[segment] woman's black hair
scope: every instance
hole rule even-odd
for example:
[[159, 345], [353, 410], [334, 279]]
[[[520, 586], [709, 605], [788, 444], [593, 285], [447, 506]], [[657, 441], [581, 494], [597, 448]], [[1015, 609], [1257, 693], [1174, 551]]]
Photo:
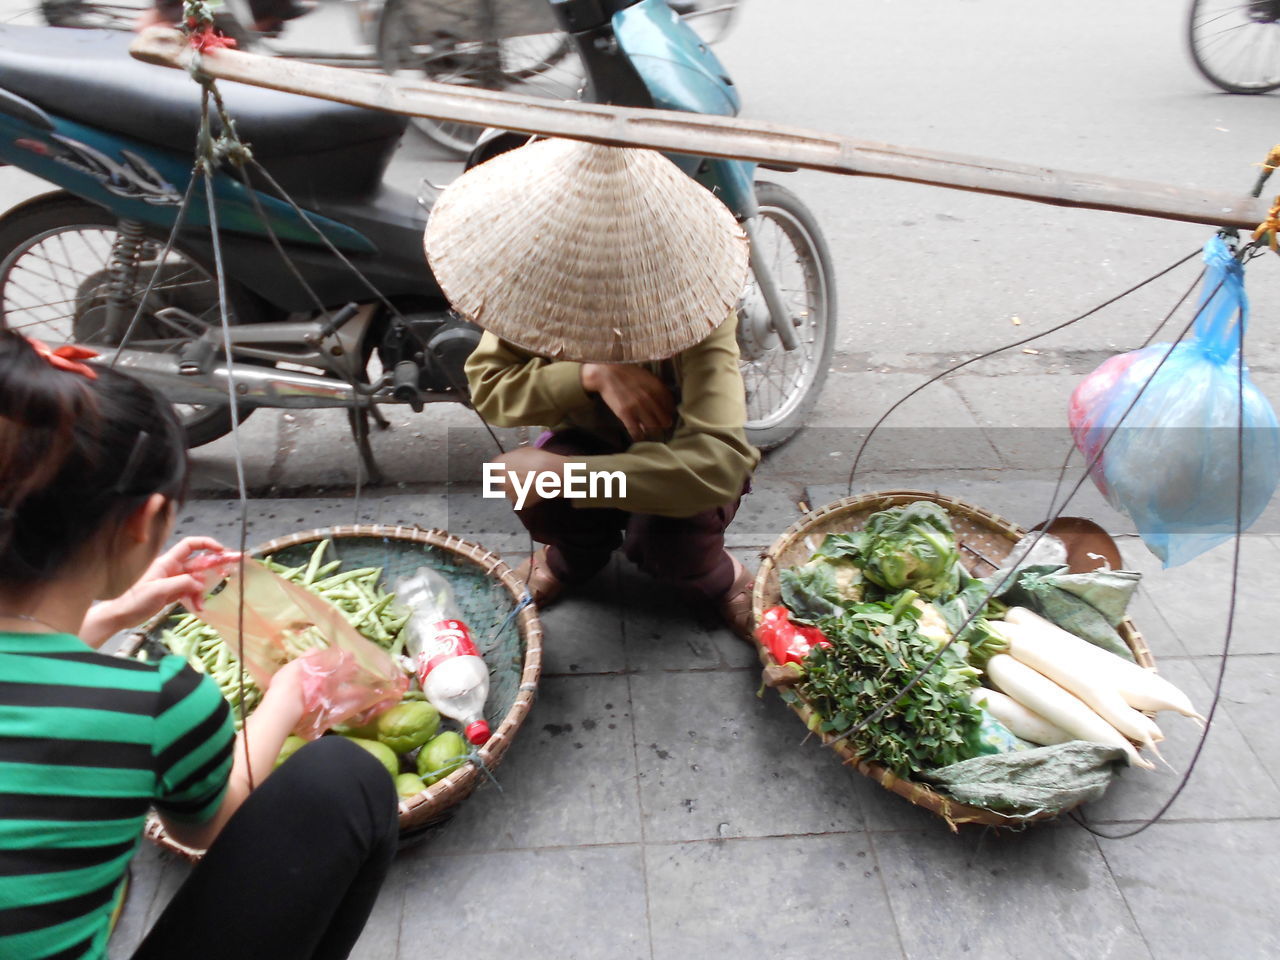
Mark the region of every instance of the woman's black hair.
[[152, 494], [159, 493], [179, 503], [186, 497], [188, 467], [182, 427], [171, 405], [153, 389], [123, 373], [95, 364], [96, 379], [54, 366], [23, 337], [10, 330], [0, 328], [0, 583], [31, 584], [51, 580], [90, 538], [111, 525], [121, 523]]

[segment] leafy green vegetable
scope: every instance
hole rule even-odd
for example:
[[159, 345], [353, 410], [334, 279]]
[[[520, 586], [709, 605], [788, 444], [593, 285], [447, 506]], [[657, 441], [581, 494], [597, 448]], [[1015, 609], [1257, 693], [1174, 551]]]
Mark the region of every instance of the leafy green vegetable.
[[863, 573], [856, 559], [860, 535], [831, 534], [825, 538], [823, 544], [804, 565], [782, 571], [780, 578], [782, 599], [796, 620], [811, 621], [822, 616], [839, 615], [845, 603], [863, 601]]
[[838, 594], [834, 571], [825, 565], [815, 566], [805, 566], [783, 569], [780, 574], [780, 586], [783, 603], [791, 613], [793, 621], [812, 622], [822, 617], [839, 615], [843, 609]]
[[[893, 601], [848, 605], [839, 616], [823, 617], [818, 624], [831, 643], [831, 648], [816, 647], [805, 660], [807, 676], [800, 690], [822, 718], [821, 730], [838, 735], [862, 722], [906, 684], [938, 651], [938, 644], [919, 632], [916, 621], [920, 611], [911, 605], [916, 595], [908, 591]], [[881, 763], [901, 776], [954, 763], [970, 756], [983, 717], [969, 697], [978, 684], [978, 671], [965, 663], [966, 646], [954, 643], [917, 684], [878, 719], [850, 738], [851, 747], [864, 758]]]
[[929, 598], [956, 593], [961, 570], [955, 535], [948, 515], [939, 505], [925, 501], [918, 501], [907, 505], [878, 512], [869, 517], [864, 532], [865, 538], [857, 560], [868, 579], [888, 591], [896, 591], [909, 587]]
[[861, 554], [865, 546], [867, 538], [865, 533], [859, 532], [852, 533], [832, 533], [825, 536], [822, 544], [813, 556], [834, 559], [857, 559]]

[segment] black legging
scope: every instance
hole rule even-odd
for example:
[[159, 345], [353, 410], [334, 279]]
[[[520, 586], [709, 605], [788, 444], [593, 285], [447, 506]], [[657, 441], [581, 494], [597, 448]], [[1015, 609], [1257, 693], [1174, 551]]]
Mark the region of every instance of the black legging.
[[365, 750], [341, 737], [329, 736], [307, 745], [276, 770], [249, 796], [190, 875], [135, 954], [133, 960], [259, 960], [340, 960], [347, 957], [363, 928], [395, 852], [398, 828], [395, 789], [384, 767]]

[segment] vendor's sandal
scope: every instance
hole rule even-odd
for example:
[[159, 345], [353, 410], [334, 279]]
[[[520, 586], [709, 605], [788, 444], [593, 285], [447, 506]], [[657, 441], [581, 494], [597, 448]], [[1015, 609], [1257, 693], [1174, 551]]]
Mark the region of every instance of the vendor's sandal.
[[540, 609], [550, 606], [558, 599], [564, 588], [564, 583], [549, 569], [546, 547], [539, 549], [515, 569], [514, 576], [526, 585], [536, 607]]
[[720, 610], [723, 620], [738, 637], [746, 642], [754, 644], [752, 597], [754, 577], [735, 557], [729, 554], [732, 564], [734, 578], [730, 587], [720, 605]]

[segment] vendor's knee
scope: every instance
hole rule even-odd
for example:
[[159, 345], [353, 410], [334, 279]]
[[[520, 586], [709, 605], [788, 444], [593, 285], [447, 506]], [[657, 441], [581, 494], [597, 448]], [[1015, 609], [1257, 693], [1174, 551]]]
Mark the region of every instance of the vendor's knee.
[[357, 805], [367, 808], [375, 833], [384, 830], [388, 822], [395, 822], [397, 814], [397, 799], [394, 783], [386, 768], [371, 753], [342, 736], [325, 736], [301, 748], [273, 773], [271, 777], [285, 779], [284, 785], [300, 804], [312, 804], [318, 809], [337, 809]]

